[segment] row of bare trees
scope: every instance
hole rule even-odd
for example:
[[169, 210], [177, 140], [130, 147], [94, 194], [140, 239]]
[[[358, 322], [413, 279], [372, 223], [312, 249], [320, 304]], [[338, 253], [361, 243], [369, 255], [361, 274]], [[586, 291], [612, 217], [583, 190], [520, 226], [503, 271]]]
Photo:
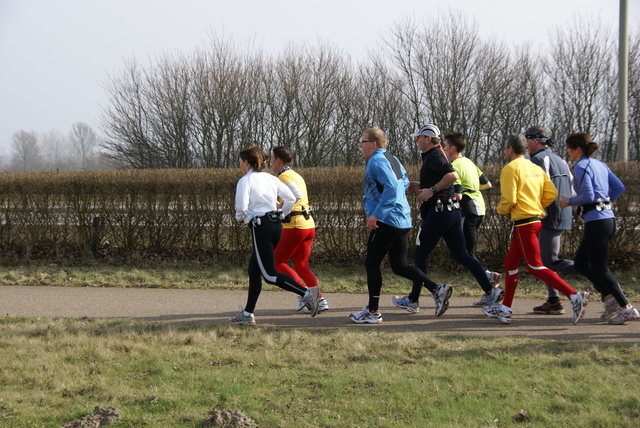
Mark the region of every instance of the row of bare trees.
[[[548, 47], [541, 53], [528, 44], [513, 47], [497, 41], [481, 38], [476, 23], [453, 11], [424, 21], [407, 20], [393, 25], [367, 59], [356, 64], [343, 52], [320, 41], [317, 45], [292, 45], [272, 56], [252, 47], [241, 50], [232, 39], [213, 37], [208, 47], [190, 54], [164, 55], [145, 67], [131, 59], [119, 75], [110, 76], [104, 86], [108, 95], [101, 122], [105, 136], [104, 149], [120, 166], [130, 168], [235, 167], [239, 148], [256, 143], [267, 149], [278, 144], [293, 147], [298, 166], [351, 166], [362, 162], [356, 143], [363, 129], [377, 125], [388, 133], [391, 151], [406, 163], [418, 163], [418, 154], [408, 134], [425, 122], [436, 123], [443, 132], [464, 132], [470, 140], [466, 155], [480, 164], [502, 163], [502, 142], [505, 136], [534, 124], [543, 124], [561, 142], [571, 131], [589, 132], [601, 145], [600, 156], [606, 161], [615, 160], [617, 145], [617, 43], [611, 30], [594, 20], [574, 22], [555, 31]], [[635, 33], [630, 42], [629, 160], [638, 160], [640, 149], [640, 36]]]
[[39, 134], [33, 131], [27, 131], [21, 130], [14, 133], [11, 141], [12, 157], [10, 162], [9, 169], [16, 172], [51, 171], [79, 171], [104, 168], [104, 159], [99, 153], [99, 138], [92, 128], [87, 124], [82, 122], [74, 123], [66, 137], [54, 129], [44, 134]]

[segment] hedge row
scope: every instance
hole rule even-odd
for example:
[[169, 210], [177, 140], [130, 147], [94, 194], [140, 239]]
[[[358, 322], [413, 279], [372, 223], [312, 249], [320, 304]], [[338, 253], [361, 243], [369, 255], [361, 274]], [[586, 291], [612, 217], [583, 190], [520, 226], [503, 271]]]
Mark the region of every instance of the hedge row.
[[[0, 174], [0, 246], [4, 259], [10, 262], [26, 259], [84, 257], [92, 255], [100, 259], [143, 257], [183, 259], [192, 258], [213, 262], [224, 259], [244, 260], [251, 249], [247, 227], [233, 221], [235, 186], [241, 174], [238, 169], [193, 169], [188, 170], [145, 170], [12, 174]], [[362, 263], [367, 235], [362, 200], [363, 167], [347, 168], [302, 168], [297, 170], [306, 178], [311, 203], [317, 214], [317, 232], [312, 261], [349, 265]], [[618, 221], [618, 232], [611, 246], [611, 261], [621, 267], [636, 263], [640, 258], [640, 169], [637, 162], [611, 164], [614, 171], [627, 186], [627, 191], [615, 205]], [[501, 166], [486, 166], [482, 169], [495, 186], [484, 193], [488, 209], [479, 237], [478, 256], [489, 267], [498, 267], [507, 251], [510, 226], [508, 218], [494, 214], [499, 198], [499, 175]], [[562, 251], [564, 257], [570, 257], [575, 253], [582, 231], [581, 221], [577, 218], [573, 230], [565, 234]], [[441, 243], [430, 262], [454, 267], [446, 249]], [[415, 195], [409, 195], [416, 227], [418, 202]], [[419, 166], [407, 166], [410, 177], [417, 180]]]

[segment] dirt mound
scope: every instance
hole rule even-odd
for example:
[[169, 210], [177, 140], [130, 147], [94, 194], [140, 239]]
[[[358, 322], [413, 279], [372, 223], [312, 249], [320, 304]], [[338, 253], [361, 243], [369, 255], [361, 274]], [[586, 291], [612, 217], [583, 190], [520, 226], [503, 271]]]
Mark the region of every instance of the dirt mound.
[[257, 427], [257, 424], [252, 420], [242, 413], [238, 411], [222, 410], [214, 410], [209, 413], [209, 417], [202, 423], [202, 427], [241, 428], [250, 428]]
[[93, 414], [87, 415], [84, 417], [65, 424], [61, 428], [98, 428], [115, 423], [121, 420], [123, 416], [121, 411], [113, 407], [107, 407], [99, 405], [95, 407]]

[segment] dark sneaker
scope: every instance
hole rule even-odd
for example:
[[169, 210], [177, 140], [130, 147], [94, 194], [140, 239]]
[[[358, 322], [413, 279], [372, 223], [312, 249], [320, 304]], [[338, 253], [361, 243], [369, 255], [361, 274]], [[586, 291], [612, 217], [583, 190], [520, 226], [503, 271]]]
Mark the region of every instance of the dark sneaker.
[[553, 304], [548, 301], [539, 306], [534, 307], [532, 311], [536, 314], [555, 315], [560, 315], [564, 314], [564, 310], [561, 300]]

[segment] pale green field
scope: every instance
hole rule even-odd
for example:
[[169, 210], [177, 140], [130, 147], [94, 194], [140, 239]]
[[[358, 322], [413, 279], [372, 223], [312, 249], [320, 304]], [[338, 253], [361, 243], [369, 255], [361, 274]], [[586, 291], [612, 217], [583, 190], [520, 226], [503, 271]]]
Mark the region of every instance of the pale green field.
[[[239, 410], [263, 427], [455, 427], [549, 427], [640, 427], [640, 345], [516, 338], [477, 338], [418, 333], [389, 333], [367, 330], [282, 330], [260, 327], [248, 328], [226, 325], [151, 323], [117, 320], [25, 318], [0, 317], [0, 427], [59, 427], [92, 412], [96, 405], [116, 407], [125, 415], [117, 427], [199, 427], [211, 410]], [[0, 281], [5, 284], [75, 286], [210, 288], [246, 288], [245, 268], [222, 266], [215, 268], [190, 264], [168, 264], [153, 268], [32, 264], [19, 267], [0, 267]], [[365, 292], [364, 269], [320, 266], [315, 270], [325, 290], [335, 292]], [[432, 276], [456, 284], [458, 295], [477, 295], [477, 286], [468, 275], [449, 275], [436, 271]], [[517, 295], [543, 298], [544, 286], [530, 278], [524, 278]], [[385, 292], [400, 292], [406, 289], [406, 282], [385, 271]], [[629, 294], [638, 296], [638, 285], [633, 272], [618, 276]]]
[[[222, 264], [210, 266], [192, 262], [158, 262], [153, 266], [142, 266], [128, 265], [118, 266], [88, 261], [81, 264], [65, 264], [45, 262], [32, 262], [17, 266], [0, 266], [0, 283], [7, 285], [39, 285], [62, 286], [117, 287], [174, 288], [205, 288], [245, 290], [249, 284], [245, 266]], [[328, 292], [344, 292], [367, 293], [366, 276], [363, 266], [341, 267], [330, 265], [312, 266], [322, 289]], [[454, 285], [458, 296], [477, 296], [478, 286], [474, 278], [466, 272], [446, 272], [435, 267], [430, 275], [434, 281]], [[525, 269], [521, 269], [521, 275], [517, 296], [543, 298], [546, 294], [546, 289], [540, 281], [530, 276]], [[627, 296], [631, 298], [640, 296], [640, 270], [615, 272]], [[393, 274], [387, 266], [383, 270], [383, 293], [406, 293], [408, 281]], [[574, 276], [565, 278], [570, 285], [577, 289], [588, 289], [592, 287], [583, 276]]]
[[213, 325], [180, 325], [100, 320], [19, 319], [7, 317], [0, 320], [0, 345], [3, 357], [0, 366], [0, 425], [11, 427], [57, 427], [91, 412], [97, 404], [119, 408], [125, 417], [117, 426], [142, 427], [199, 426], [211, 410], [239, 410], [263, 427], [364, 427], [377, 426], [454, 427], [562, 426], [567, 427], [636, 427], [640, 425], [640, 346], [511, 338], [496, 339], [358, 331], [281, 330]]

